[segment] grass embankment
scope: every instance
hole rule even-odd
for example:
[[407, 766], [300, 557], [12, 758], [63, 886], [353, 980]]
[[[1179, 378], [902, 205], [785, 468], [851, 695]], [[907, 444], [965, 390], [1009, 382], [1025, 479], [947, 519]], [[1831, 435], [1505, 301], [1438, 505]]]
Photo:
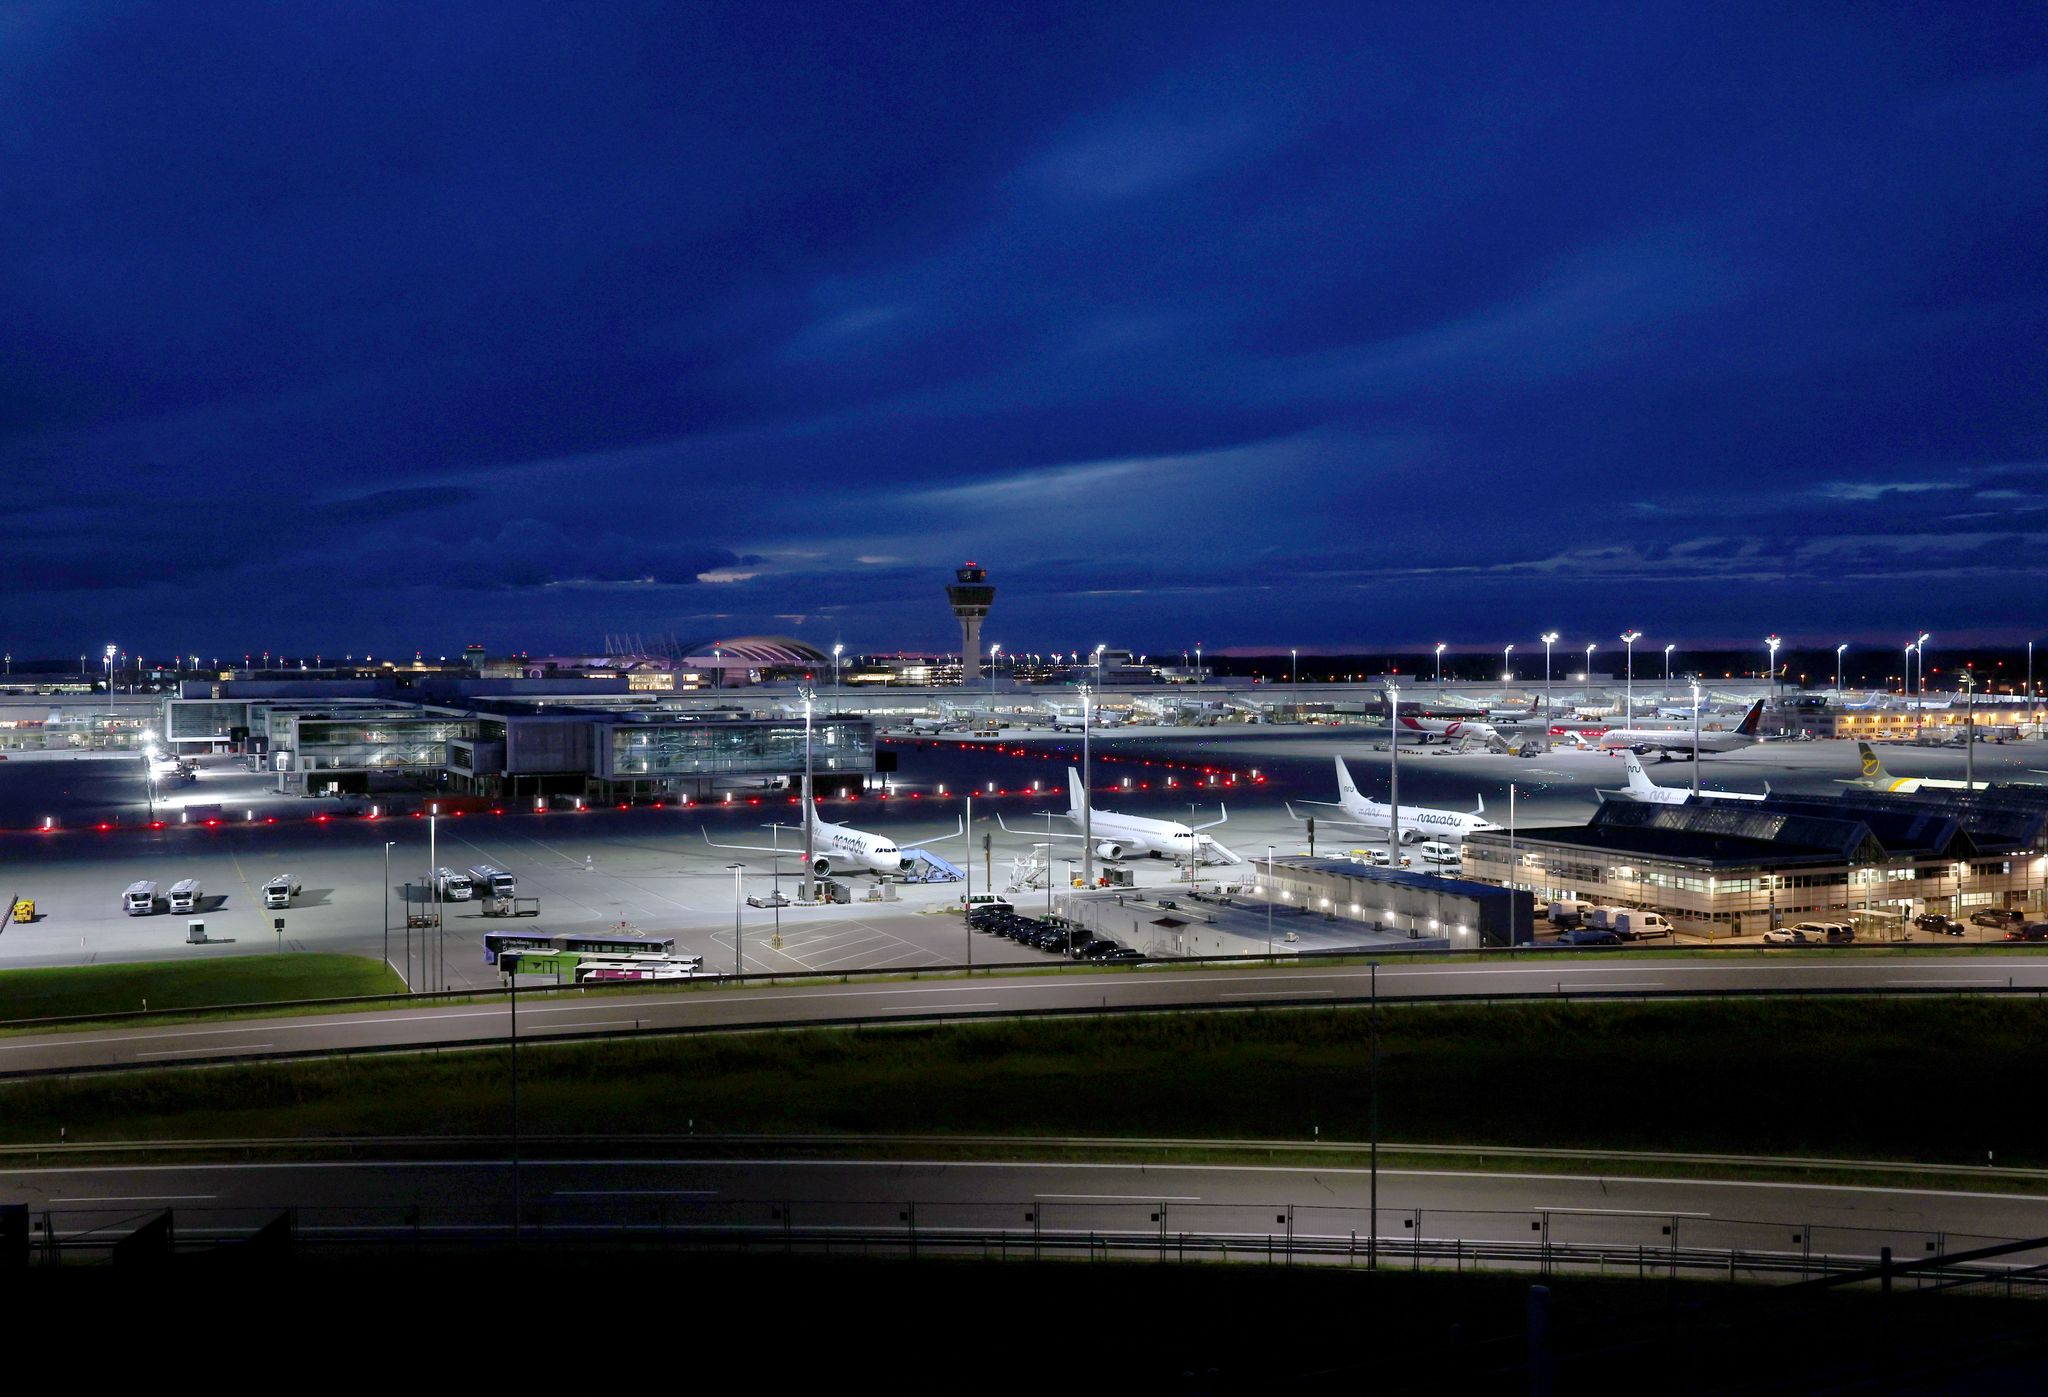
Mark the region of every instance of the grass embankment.
[[[1908, 1159], [1936, 1164], [2048, 1165], [2048, 1118], [2029, 1108], [2028, 1064], [2048, 1029], [2048, 1004], [1961, 998], [1937, 1002], [1725, 1003], [1394, 1008], [1383, 1014], [1381, 1138], [1423, 1142]], [[1291, 1139], [1364, 1140], [1369, 1132], [1367, 1011], [1334, 1009], [666, 1038], [523, 1049], [521, 1122], [528, 1133], [853, 1132]], [[506, 1053], [487, 1050], [422, 1057], [353, 1059], [16, 1083], [0, 1087], [0, 1140], [122, 1140], [500, 1133], [508, 1127]]]
[[148, 1011], [177, 1011], [226, 1005], [400, 993], [406, 988], [399, 976], [379, 960], [343, 955], [295, 953], [225, 957], [204, 962], [124, 963], [0, 972], [0, 1020]]

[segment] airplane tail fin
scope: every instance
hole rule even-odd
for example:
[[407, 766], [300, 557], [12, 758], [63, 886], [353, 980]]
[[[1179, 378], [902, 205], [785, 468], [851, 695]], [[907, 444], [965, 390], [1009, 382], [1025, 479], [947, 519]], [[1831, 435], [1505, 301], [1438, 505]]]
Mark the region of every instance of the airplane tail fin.
[[1077, 768], [1069, 767], [1070, 791], [1070, 815], [1078, 820], [1088, 806], [1087, 794], [1083, 786], [1080, 774]]
[[1740, 735], [1746, 737], [1755, 737], [1759, 731], [1761, 715], [1765, 705], [1765, 699], [1758, 698], [1753, 704], [1735, 731]]
[[1476, 795], [1476, 806], [1474, 814], [1483, 816], [1484, 812], [1484, 804], [1483, 793]]
[[1357, 798], [1359, 793], [1343, 759], [1339, 756], [1334, 759], [1340, 802], [1346, 802]]
[[1858, 745], [1860, 754], [1862, 775], [1865, 780], [1878, 781], [1888, 781], [1890, 776], [1880, 759], [1868, 742], [1859, 741]]
[[1628, 778], [1628, 785], [1631, 791], [1643, 792], [1654, 788], [1654, 783], [1648, 776], [1639, 759], [1634, 752], [1625, 750], [1623, 756]]

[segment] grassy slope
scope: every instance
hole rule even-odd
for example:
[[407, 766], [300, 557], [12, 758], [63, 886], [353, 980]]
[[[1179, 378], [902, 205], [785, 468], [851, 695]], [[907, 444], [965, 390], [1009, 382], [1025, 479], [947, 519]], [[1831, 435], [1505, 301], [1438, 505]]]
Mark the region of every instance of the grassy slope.
[[403, 992], [404, 984], [388, 967], [373, 959], [339, 955], [296, 953], [226, 957], [204, 962], [143, 962], [0, 972], [0, 1020], [137, 1011], [146, 1006], [153, 1012], [226, 1004], [280, 1001]]
[[[1388, 1140], [1896, 1157], [1943, 1163], [2048, 1164], [2048, 1119], [2027, 1107], [2033, 1050], [2048, 1030], [2048, 1004], [1963, 999], [1954, 1001], [1412, 1008], [1385, 1013], [1381, 1135]], [[1364, 1010], [1323, 1010], [661, 1039], [523, 1050], [523, 1122], [529, 1131], [875, 1131], [1280, 1138], [1365, 1139], [1369, 1057]], [[421, 1058], [354, 1060], [15, 1084], [0, 1088], [0, 1140], [108, 1138], [495, 1132], [507, 1127], [505, 1053], [486, 1050]]]

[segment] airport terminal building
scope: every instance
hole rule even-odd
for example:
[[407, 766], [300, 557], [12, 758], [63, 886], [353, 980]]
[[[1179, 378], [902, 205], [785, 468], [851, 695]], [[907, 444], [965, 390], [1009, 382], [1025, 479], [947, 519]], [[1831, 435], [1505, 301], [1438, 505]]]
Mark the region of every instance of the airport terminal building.
[[[805, 723], [799, 703], [765, 701], [709, 706], [592, 682], [450, 679], [398, 693], [382, 685], [188, 683], [181, 694], [161, 701], [164, 743], [174, 754], [237, 753], [276, 776], [281, 793], [332, 795], [403, 789], [525, 802], [562, 797], [608, 802], [710, 797], [721, 791], [769, 786], [804, 771]], [[812, 719], [810, 749], [820, 790], [861, 789], [878, 768], [874, 723], [865, 717], [826, 713]]]
[[1475, 834], [1464, 841], [1465, 867], [1471, 876], [1532, 890], [1540, 902], [1575, 898], [1598, 904], [1659, 910], [1684, 932], [1709, 938], [1756, 934], [1772, 926], [1810, 919], [1850, 920], [1873, 936], [1905, 935], [1914, 915], [1936, 911], [1959, 917], [1991, 907], [2040, 914], [2048, 862], [2048, 788], [2002, 786], [1979, 791], [1900, 794], [1855, 791], [1831, 798], [1773, 795], [1760, 802], [1690, 802], [1679, 806], [1609, 801], [1583, 826]]

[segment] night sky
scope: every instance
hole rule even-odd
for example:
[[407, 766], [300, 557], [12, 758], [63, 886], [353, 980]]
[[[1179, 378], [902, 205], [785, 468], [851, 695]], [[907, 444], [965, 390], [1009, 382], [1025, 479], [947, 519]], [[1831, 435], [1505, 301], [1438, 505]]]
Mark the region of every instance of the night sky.
[[0, 638], [16, 655], [130, 652], [581, 650], [620, 630], [691, 640], [766, 631], [859, 650], [958, 644], [938, 588], [962, 559], [980, 560], [1001, 589], [984, 638], [1014, 649], [1487, 645], [1642, 628], [1649, 648], [1780, 634], [1823, 642], [2034, 635], [2048, 504], [2048, 11], [2036, 3], [1599, 6], [1176, 4], [61, 3], [0, 2]]

